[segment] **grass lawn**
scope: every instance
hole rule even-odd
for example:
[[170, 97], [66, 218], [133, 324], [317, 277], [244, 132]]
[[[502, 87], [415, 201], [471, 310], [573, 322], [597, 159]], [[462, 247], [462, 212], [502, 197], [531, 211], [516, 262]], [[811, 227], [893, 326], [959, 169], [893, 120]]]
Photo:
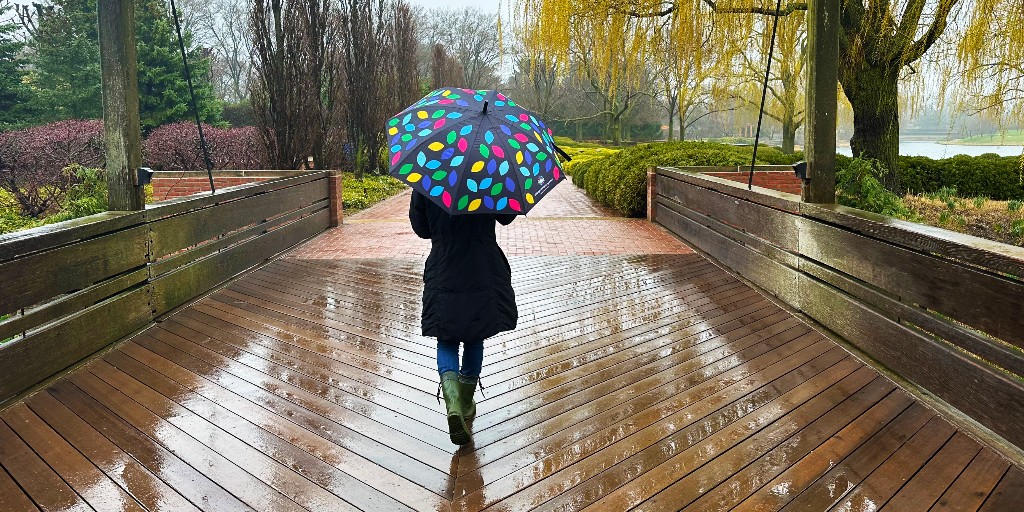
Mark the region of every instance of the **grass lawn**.
[[945, 144], [954, 145], [1024, 145], [1024, 130], [1008, 130], [1004, 133], [998, 133], [983, 135], [979, 135], [945, 142]]

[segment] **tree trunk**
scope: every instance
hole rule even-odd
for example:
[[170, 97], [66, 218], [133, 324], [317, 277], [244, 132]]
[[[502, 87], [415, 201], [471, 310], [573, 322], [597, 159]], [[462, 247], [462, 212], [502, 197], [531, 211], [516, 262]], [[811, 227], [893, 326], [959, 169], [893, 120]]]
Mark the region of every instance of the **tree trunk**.
[[685, 121], [685, 113], [681, 106], [678, 113], [679, 129], [679, 141], [686, 141], [686, 131], [687, 127]]
[[782, 125], [783, 137], [781, 149], [783, 153], [790, 154], [794, 153], [795, 149], [795, 138], [797, 129], [795, 121], [792, 116], [788, 115], [784, 118]]
[[850, 142], [853, 156], [874, 159], [879, 161], [885, 171], [882, 181], [887, 189], [898, 194], [902, 194], [900, 179], [897, 173], [899, 142], [898, 69], [888, 69], [880, 67], [873, 67], [865, 63], [855, 69], [840, 67], [839, 77], [845, 93], [851, 104], [854, 115], [854, 134]]

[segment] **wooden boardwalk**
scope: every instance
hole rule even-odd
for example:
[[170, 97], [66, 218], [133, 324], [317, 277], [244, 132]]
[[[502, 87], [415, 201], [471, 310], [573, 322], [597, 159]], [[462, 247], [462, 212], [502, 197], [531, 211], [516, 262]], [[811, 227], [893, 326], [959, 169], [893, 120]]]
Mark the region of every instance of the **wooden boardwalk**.
[[670, 510], [1020, 510], [1024, 499], [1024, 472], [965, 434], [841, 348], [672, 238], [665, 230], [641, 220], [610, 218], [575, 188], [564, 184], [542, 206], [541, 215], [518, 221], [498, 237], [510, 258], [520, 310], [519, 328], [488, 340], [473, 444], [458, 451], [449, 442], [438, 400], [434, 340], [419, 335], [421, 272], [429, 243], [415, 238], [404, 219], [408, 197], [396, 197], [206, 297], [0, 413], [0, 512], [27, 510], [252, 510], [371, 511]]
[[475, 444], [457, 452], [449, 443], [437, 401], [433, 340], [418, 335], [421, 260], [279, 260], [181, 311], [41, 391], [3, 411], [0, 426], [0, 510], [532, 510], [876, 510], [1017, 510], [1024, 501], [1024, 474], [834, 344], [700, 256], [674, 255], [512, 258], [521, 313], [520, 328], [487, 341], [484, 374], [485, 391], [473, 429]]

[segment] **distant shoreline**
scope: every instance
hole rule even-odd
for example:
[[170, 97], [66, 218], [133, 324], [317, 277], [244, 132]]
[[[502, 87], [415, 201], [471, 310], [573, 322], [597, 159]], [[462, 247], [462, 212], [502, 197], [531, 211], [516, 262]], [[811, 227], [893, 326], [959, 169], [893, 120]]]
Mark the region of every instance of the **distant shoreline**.
[[945, 141], [936, 141], [937, 143], [945, 145], [961, 145], [984, 146], [1017, 146], [1024, 145], [1024, 130], [1009, 130], [1003, 133], [980, 135]]

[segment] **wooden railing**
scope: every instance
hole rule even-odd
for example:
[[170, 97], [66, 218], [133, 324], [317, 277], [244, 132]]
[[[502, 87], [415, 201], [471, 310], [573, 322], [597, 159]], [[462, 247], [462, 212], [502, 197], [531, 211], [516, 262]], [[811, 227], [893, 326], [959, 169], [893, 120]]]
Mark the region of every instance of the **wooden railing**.
[[143, 328], [166, 313], [202, 295], [227, 280], [336, 224], [340, 217], [340, 174], [328, 171], [320, 171], [221, 190], [215, 195], [200, 195], [157, 203], [140, 212], [110, 212], [31, 230], [0, 236], [0, 319], [0, 352], [0, 404], [58, 373], [108, 345]]
[[1024, 446], [1024, 249], [840, 206], [801, 203], [799, 196], [742, 185], [728, 180], [670, 168], [656, 168], [649, 177], [651, 205], [649, 211], [655, 221], [770, 294], [803, 313], [889, 369], [956, 408], [1018, 447]]

